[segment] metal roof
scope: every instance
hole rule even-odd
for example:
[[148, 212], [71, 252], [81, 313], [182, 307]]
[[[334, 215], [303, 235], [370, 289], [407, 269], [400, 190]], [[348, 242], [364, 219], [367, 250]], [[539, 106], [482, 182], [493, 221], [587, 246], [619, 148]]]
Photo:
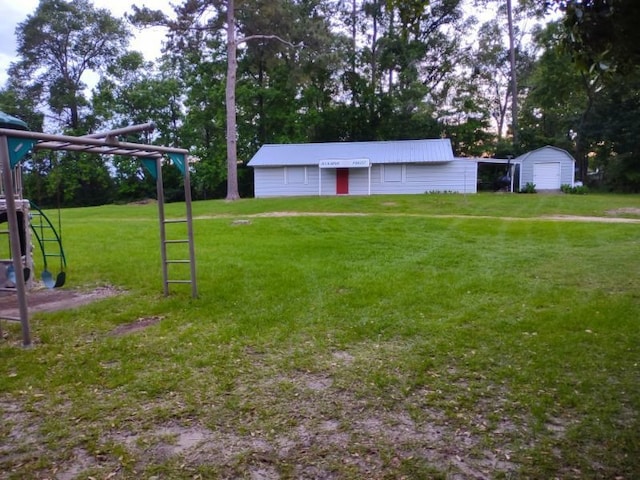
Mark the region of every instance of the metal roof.
[[567, 151], [558, 147], [549, 145], [530, 151], [517, 157], [516, 159], [518, 162], [522, 162], [532, 155], [538, 152], [546, 150], [553, 150], [564, 154], [570, 159], [575, 161], [572, 155]]
[[372, 164], [389, 163], [438, 163], [449, 162], [454, 160], [450, 139], [428, 139], [426, 140], [411, 140], [389, 141], [317, 143], [299, 144], [269, 144], [263, 145], [247, 165], [254, 167], [259, 166], [293, 166], [316, 165], [323, 160], [352, 159], [368, 159]]

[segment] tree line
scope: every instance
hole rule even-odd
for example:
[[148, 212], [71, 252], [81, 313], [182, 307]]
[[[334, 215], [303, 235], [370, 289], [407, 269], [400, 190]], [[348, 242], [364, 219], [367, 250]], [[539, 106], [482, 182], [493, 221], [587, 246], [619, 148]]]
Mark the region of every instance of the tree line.
[[[126, 18], [115, 18], [109, 11], [95, 7], [90, 0], [40, 0], [36, 10], [15, 28], [19, 59], [10, 65], [7, 84], [0, 91], [0, 110], [24, 119], [32, 130], [81, 135], [153, 120], [159, 126], [155, 132], [126, 139], [189, 148], [195, 161], [192, 165], [193, 196], [198, 199], [251, 196], [252, 173], [245, 164], [262, 144], [411, 139], [449, 137], [458, 156], [513, 156], [549, 144], [569, 150], [578, 162], [577, 178], [617, 191], [640, 191], [640, 164], [637, 134], [640, 121], [640, 72], [636, 22], [640, 17], [636, 0], [513, 0], [511, 49], [506, 2], [497, 0], [183, 0], [171, 14], [134, 6]], [[36, 153], [24, 165], [25, 195], [42, 205], [78, 206], [131, 201], [154, 196], [155, 184], [137, 161], [126, 158], [105, 158], [74, 153]], [[133, 29], [160, 25], [167, 30], [162, 57], [153, 63], [129, 47]], [[180, 177], [172, 168], [165, 173], [168, 199], [181, 199]], [[493, 12], [488, 18], [469, 15], [470, 7]], [[511, 114], [514, 90], [519, 108], [515, 122]], [[88, 87], [89, 72], [97, 73], [99, 81]], [[517, 89], [510, 88], [515, 74]]]

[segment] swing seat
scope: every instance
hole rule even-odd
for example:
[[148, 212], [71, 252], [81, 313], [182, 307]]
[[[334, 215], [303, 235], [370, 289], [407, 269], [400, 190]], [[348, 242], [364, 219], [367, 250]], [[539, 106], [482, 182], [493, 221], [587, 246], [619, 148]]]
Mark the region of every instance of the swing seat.
[[66, 273], [63, 271], [61, 272], [54, 278], [52, 273], [47, 270], [44, 270], [41, 275], [42, 282], [47, 288], [51, 289], [58, 288], [63, 286], [66, 280]]
[[43, 270], [41, 274], [41, 278], [43, 283], [47, 288], [52, 289], [55, 287], [55, 278], [54, 280], [52, 273], [47, 270]]
[[66, 279], [66, 272], [62, 271], [60, 272], [59, 272], [56, 278], [56, 281], [54, 285], [54, 288], [58, 288], [62, 287], [65, 283]]
[[[15, 274], [15, 270], [12, 264], [11, 264], [7, 266], [6, 270], [6, 274], [7, 278], [11, 283], [16, 284], [17, 279]], [[30, 269], [26, 267], [23, 268], [23, 274], [24, 280], [26, 283], [29, 279], [30, 277]]]

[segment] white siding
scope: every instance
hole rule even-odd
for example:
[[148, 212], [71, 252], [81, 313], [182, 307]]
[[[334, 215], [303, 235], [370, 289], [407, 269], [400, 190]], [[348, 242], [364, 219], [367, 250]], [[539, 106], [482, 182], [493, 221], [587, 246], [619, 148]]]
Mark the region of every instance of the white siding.
[[404, 177], [403, 172], [405, 165], [399, 164], [386, 164], [382, 166], [382, 170], [385, 183], [395, 183], [402, 182]]
[[[310, 167], [296, 167], [296, 171], [289, 167], [277, 167], [255, 168], [254, 173], [255, 197], [290, 196], [306, 196], [318, 194], [318, 167], [308, 166]], [[335, 193], [335, 185], [333, 193]]]
[[[534, 180], [534, 165], [541, 164], [560, 163], [560, 185], [552, 189], [559, 189], [561, 185], [566, 184], [574, 186], [575, 161], [567, 152], [558, 148], [547, 146], [531, 152], [515, 159], [521, 163], [521, 180], [520, 187], [522, 188], [528, 183], [536, 183]], [[537, 189], [545, 189], [545, 185], [540, 186], [536, 185]]]
[[[422, 194], [432, 192], [476, 193], [477, 165], [473, 160], [457, 159], [449, 162], [434, 164], [403, 164], [399, 165], [375, 164], [371, 166], [371, 194]], [[321, 195], [336, 195], [336, 169], [320, 169], [315, 165], [305, 167], [254, 167], [255, 197], [292, 196], [315, 196], [319, 194], [319, 172], [322, 176]], [[349, 195], [367, 195], [369, 191], [369, 168], [350, 168], [349, 173]], [[391, 166], [392, 174], [388, 174]], [[304, 173], [299, 169], [304, 168]]]
[[402, 181], [385, 181], [385, 177], [381, 173], [381, 166], [374, 166], [372, 174], [372, 194], [386, 194], [405, 193], [416, 194], [434, 192], [476, 193], [477, 169], [476, 162], [461, 159], [446, 163], [425, 165], [417, 164], [408, 164], [402, 165]]
[[[389, 164], [371, 166], [371, 194], [420, 194], [432, 192], [476, 193], [477, 183], [477, 163], [469, 160], [455, 160], [447, 163], [426, 165], [414, 164], [392, 165], [398, 170], [394, 170], [392, 175], [388, 175]], [[349, 195], [368, 195], [369, 183], [369, 173], [367, 168], [359, 168], [349, 170]], [[330, 181], [323, 175], [323, 194], [335, 194], [335, 173]]]

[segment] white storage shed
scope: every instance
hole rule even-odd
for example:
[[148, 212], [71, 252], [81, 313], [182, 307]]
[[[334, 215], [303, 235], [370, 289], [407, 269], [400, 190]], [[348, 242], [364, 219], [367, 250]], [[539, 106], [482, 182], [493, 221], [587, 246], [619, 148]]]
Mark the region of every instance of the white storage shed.
[[475, 161], [454, 157], [450, 141], [446, 139], [417, 140], [291, 144], [268, 144], [261, 147], [247, 165], [254, 168], [255, 197], [330, 195], [413, 194], [432, 192], [476, 193], [477, 166]]
[[546, 146], [522, 155], [515, 159], [514, 164], [519, 165], [519, 172], [520, 188], [524, 188], [527, 183], [533, 183], [538, 191], [560, 190], [561, 186], [566, 184], [573, 187], [575, 184], [575, 159], [565, 150], [551, 146]]

